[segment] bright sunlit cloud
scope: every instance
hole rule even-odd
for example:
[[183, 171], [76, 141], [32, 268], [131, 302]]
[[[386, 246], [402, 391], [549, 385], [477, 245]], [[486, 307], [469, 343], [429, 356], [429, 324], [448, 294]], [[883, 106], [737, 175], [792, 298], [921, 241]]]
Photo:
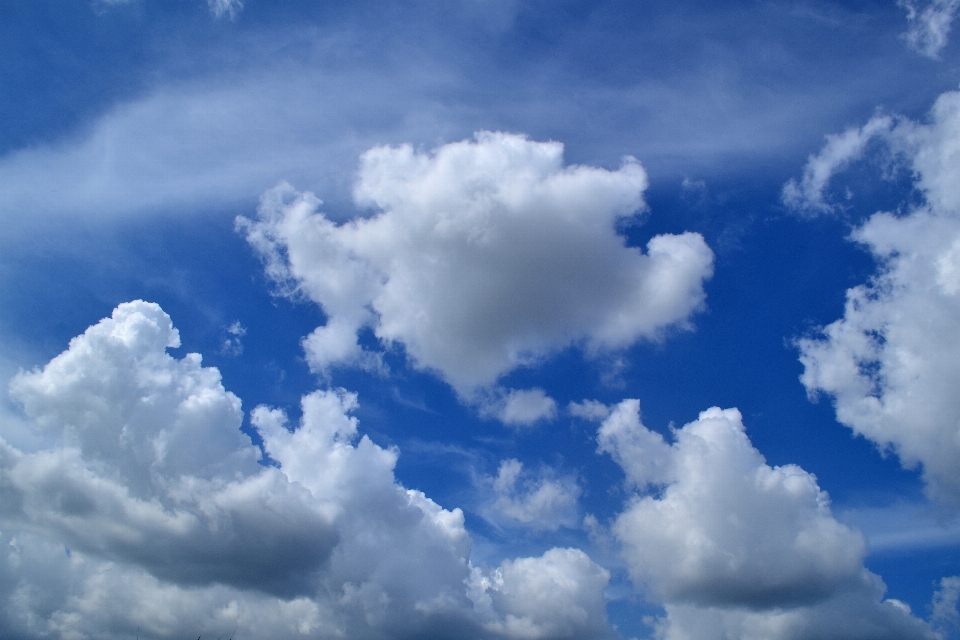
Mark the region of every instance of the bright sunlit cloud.
[[635, 584], [666, 605], [667, 615], [656, 624], [664, 638], [723, 638], [732, 637], [797, 638], [801, 637], [846, 638], [853, 632], [883, 638], [935, 638], [931, 630], [896, 601], [882, 601], [884, 587], [880, 579], [862, 566], [866, 551], [863, 536], [833, 519], [827, 496], [818, 486], [815, 477], [795, 465], [770, 467], [748, 439], [738, 410], [713, 408], [701, 413], [698, 420], [675, 431], [673, 445], [641, 424], [637, 400], [626, 400], [602, 423], [598, 439], [602, 451], [610, 453], [624, 469], [629, 483], [641, 490], [652, 484], [662, 487], [658, 495], [637, 494], [612, 526]]
[[[882, 268], [868, 283], [849, 289], [843, 318], [798, 341], [805, 370], [801, 379], [812, 397], [823, 392], [834, 399], [838, 420], [877, 444], [881, 449], [894, 451], [907, 468], [921, 467], [931, 495], [955, 506], [960, 505], [960, 396], [956, 392], [960, 377], [960, 183], [960, 92], [948, 92], [937, 98], [928, 125], [905, 119], [875, 118], [858, 131], [850, 130], [842, 139], [876, 138], [909, 170], [924, 200], [902, 212], [878, 212], [852, 231], [852, 239], [868, 249]], [[823, 191], [832, 176], [860, 154], [863, 144], [847, 145], [841, 153], [836, 150], [838, 138], [830, 138], [825, 151], [811, 159], [804, 176], [818, 174], [805, 199], [815, 207], [823, 205]]]
[[[301, 424], [292, 431], [283, 411], [260, 405], [250, 416], [275, 467], [255, 464], [261, 454], [240, 431], [240, 400], [223, 388], [218, 370], [202, 366], [198, 353], [174, 359], [165, 350], [180, 345], [178, 332], [158, 305], [137, 301], [125, 304], [72, 341], [69, 348], [41, 369], [16, 376], [10, 389], [35, 429], [51, 436], [51, 446], [27, 454], [0, 440], [0, 476], [3, 492], [0, 526], [8, 550], [0, 593], [7, 604], [4, 627], [24, 633], [125, 637], [139, 628], [159, 636], [230, 627], [248, 636], [296, 637], [429, 635], [454, 638], [486, 631], [493, 637], [596, 637], [608, 634], [602, 593], [610, 575], [577, 549], [553, 549], [540, 558], [517, 558], [489, 571], [469, 565], [470, 540], [461, 510], [444, 510], [421, 492], [405, 489], [393, 477], [399, 451], [378, 447], [367, 436], [357, 437], [356, 396], [344, 391], [319, 391], [303, 397]], [[497, 477], [495, 509], [523, 522], [559, 517], [576, 499], [576, 485], [568, 485], [556, 495], [543, 497], [562, 486], [543, 480], [525, 494], [508, 468]], [[70, 576], [39, 602], [14, 596], [59, 581]], [[113, 619], [109, 634], [98, 627]]]
[[[372, 215], [337, 225], [321, 213], [319, 199], [283, 186], [265, 194], [256, 221], [240, 218], [237, 223], [265, 263], [267, 273], [283, 289], [306, 296], [320, 305], [329, 319], [303, 342], [311, 367], [321, 372], [336, 364], [368, 364], [377, 354], [362, 348], [353, 335], [368, 326], [385, 345], [402, 345], [416, 367], [436, 372], [466, 397], [517, 367], [531, 366], [570, 344], [579, 344], [593, 354], [623, 348], [641, 339], [659, 340], [669, 327], [688, 328], [690, 315], [704, 306], [703, 283], [713, 274], [713, 253], [698, 233], [656, 235], [644, 251], [626, 246], [615, 225], [643, 209], [647, 177], [639, 163], [628, 157], [617, 171], [580, 166], [564, 167], [561, 144], [533, 142], [520, 135], [480, 132], [475, 140], [448, 144], [427, 155], [408, 146], [375, 148], [364, 154], [354, 194], [358, 205], [372, 208]], [[544, 414], [544, 407], [529, 411], [530, 396], [507, 396], [499, 413], [506, 421], [527, 422]]]

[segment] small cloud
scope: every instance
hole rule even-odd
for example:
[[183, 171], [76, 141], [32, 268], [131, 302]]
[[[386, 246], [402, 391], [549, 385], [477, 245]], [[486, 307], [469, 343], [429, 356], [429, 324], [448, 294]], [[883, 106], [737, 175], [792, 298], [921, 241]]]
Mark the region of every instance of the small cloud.
[[[242, 10], [244, 5], [242, 0], [207, 0], [207, 4], [210, 12], [214, 18], [219, 19], [226, 18], [231, 20], [235, 19]], [[130, 4], [133, 0], [95, 0], [94, 6], [109, 8], [126, 4]]]
[[535, 388], [526, 390], [506, 389], [498, 388], [493, 393], [493, 398], [486, 398], [481, 401], [480, 412], [483, 417], [493, 417], [507, 425], [514, 426], [530, 426], [541, 420], [554, 420], [557, 415], [557, 408], [556, 401], [547, 395], [543, 389]]
[[[837, 207], [827, 200], [825, 193], [833, 176], [847, 167], [853, 162], [862, 158], [869, 142], [877, 138], [888, 139], [895, 126], [895, 120], [889, 116], [877, 115], [860, 128], [851, 128], [840, 134], [826, 135], [826, 143], [819, 153], [809, 157], [802, 177], [799, 181], [792, 177], [784, 186], [781, 195], [781, 200], [786, 207], [797, 213], [811, 217], [821, 214], [834, 212]], [[848, 190], [845, 197], [849, 200], [852, 195]]]
[[242, 0], [208, 0], [208, 6], [211, 13], [216, 19], [226, 18], [232, 20], [243, 10], [243, 4]]
[[608, 406], [596, 400], [590, 400], [586, 399], [579, 403], [575, 402], [570, 402], [567, 407], [567, 411], [571, 416], [583, 419], [589, 421], [601, 421], [605, 419], [609, 416], [611, 411]]
[[909, 25], [908, 31], [902, 36], [911, 48], [921, 54], [933, 59], [938, 59], [940, 51], [946, 46], [953, 21], [960, 6], [960, 0], [933, 0], [920, 9], [917, 3], [910, 0], [900, 0], [899, 5], [907, 10], [907, 18]]
[[221, 345], [221, 353], [227, 355], [238, 356], [242, 354], [243, 350], [243, 346], [241, 338], [246, 335], [247, 331], [241, 324], [239, 319], [225, 329], [226, 336]]
[[512, 458], [501, 461], [496, 478], [486, 477], [486, 481], [492, 485], [495, 498], [486, 509], [488, 520], [499, 521], [506, 520], [544, 530], [555, 530], [561, 527], [573, 528], [578, 525], [578, 499], [582, 492], [574, 476], [558, 477], [553, 469], [544, 466], [536, 476], [524, 471], [524, 464]]

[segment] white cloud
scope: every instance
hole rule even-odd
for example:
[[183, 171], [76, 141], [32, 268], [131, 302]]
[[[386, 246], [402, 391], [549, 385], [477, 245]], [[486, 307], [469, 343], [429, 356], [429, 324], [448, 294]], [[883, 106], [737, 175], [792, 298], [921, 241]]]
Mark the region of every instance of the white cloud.
[[906, 613], [898, 602], [882, 600], [883, 583], [863, 567], [864, 538], [832, 517], [827, 495], [818, 488], [815, 477], [794, 465], [771, 468], [747, 438], [738, 410], [713, 408], [701, 413], [699, 419], [673, 432], [673, 444], [641, 425], [637, 400], [622, 401], [601, 427], [598, 438], [602, 451], [610, 452], [625, 470], [629, 483], [641, 489], [654, 484], [658, 491], [637, 493], [612, 526], [633, 582], [666, 607], [666, 617], [659, 622], [662, 638], [755, 638], [845, 638], [850, 637], [933, 638], [925, 624]]
[[243, 345], [242, 338], [246, 335], [247, 331], [238, 320], [225, 329], [225, 336], [221, 344], [221, 353], [236, 356], [242, 355], [243, 351]]
[[888, 116], [876, 116], [861, 128], [852, 128], [839, 135], [826, 135], [827, 143], [818, 154], [809, 156], [801, 182], [791, 179], [784, 185], [782, 192], [782, 200], [786, 206], [798, 212], [810, 215], [833, 212], [837, 208], [836, 204], [827, 201], [824, 193], [831, 179], [835, 174], [863, 156], [869, 142], [879, 136], [889, 133], [894, 126], [894, 119]]
[[523, 390], [495, 388], [490, 392], [481, 395], [480, 406], [481, 415], [493, 417], [508, 425], [515, 426], [530, 426], [542, 420], [552, 420], [556, 418], [557, 412], [557, 406], [555, 400], [547, 395], [543, 389], [537, 388]]
[[447, 144], [430, 153], [417, 152], [410, 146], [373, 148], [364, 154], [354, 196], [358, 205], [374, 209], [373, 215], [336, 225], [319, 211], [320, 202], [311, 194], [299, 194], [284, 186], [265, 194], [256, 222], [240, 218], [240, 226], [265, 261], [268, 275], [319, 303], [329, 319], [304, 342], [312, 366], [320, 371], [333, 364], [357, 362], [365, 355], [351, 335], [368, 325], [385, 344], [402, 344], [416, 367], [437, 372], [463, 394], [491, 384], [508, 371], [535, 362], [571, 344], [583, 344], [591, 352], [619, 349], [642, 339], [659, 339], [668, 327], [688, 327], [688, 317], [704, 303], [703, 281], [712, 275], [713, 255], [699, 234], [658, 235], [648, 243], [647, 252], [625, 246], [615, 223], [643, 207], [642, 194], [647, 185], [646, 172], [630, 158], [616, 171], [580, 166], [563, 167], [562, 144], [533, 142], [519, 135], [478, 133], [475, 140]]
[[534, 640], [544, 638], [605, 638], [614, 636], [606, 621], [605, 601], [602, 594], [609, 581], [609, 572], [595, 564], [581, 550], [553, 548], [538, 558], [522, 558], [504, 561], [496, 570], [487, 573], [475, 568], [471, 577], [471, 593], [478, 611], [486, 621], [485, 628], [491, 632], [520, 640]]
[[583, 419], [589, 421], [601, 421], [607, 417], [611, 411], [608, 406], [598, 401], [586, 399], [579, 403], [573, 401], [568, 404], [567, 411], [571, 416]]
[[912, 0], [899, 0], [899, 4], [907, 9], [907, 17], [909, 24], [909, 29], [903, 36], [911, 48], [928, 57], [935, 59], [939, 58], [940, 51], [946, 46], [953, 21], [960, 6], [960, 0], [929, 0], [924, 7], [920, 8], [917, 3]]
[[[398, 451], [381, 448], [357, 432], [354, 394], [319, 390], [303, 398], [301, 424], [292, 432], [282, 411], [258, 406], [250, 416], [276, 466], [257, 465], [259, 452], [240, 431], [240, 400], [223, 389], [217, 369], [203, 367], [197, 353], [174, 359], [165, 350], [180, 343], [169, 317], [156, 305], [139, 301], [120, 305], [111, 316], [90, 328], [44, 368], [16, 375], [9, 389], [45, 445], [25, 452], [0, 439], [0, 625], [24, 638], [128, 638], [138, 631], [142, 638], [176, 637], [194, 633], [279, 638], [478, 636], [487, 624], [489, 637], [586, 637], [607, 623], [602, 607], [605, 579], [555, 585], [555, 596], [584, 611], [554, 624], [498, 596], [479, 606], [468, 557], [471, 544], [460, 509], [445, 510], [421, 493], [398, 485], [393, 473]], [[503, 564], [504, 587], [534, 599], [523, 576], [510, 574], [511, 567], [543, 566], [574, 579], [606, 576], [583, 555], [563, 564], [549, 554], [542, 559], [521, 559]]]
[[811, 396], [822, 392], [833, 398], [838, 420], [886, 450], [894, 450], [906, 468], [921, 466], [931, 496], [960, 507], [960, 373], [960, 155], [960, 92], [947, 92], [936, 101], [928, 125], [903, 119], [882, 135], [885, 142], [908, 163], [924, 202], [902, 214], [876, 213], [852, 232], [851, 238], [869, 249], [879, 264], [878, 272], [868, 283], [849, 289], [843, 317], [798, 342], [805, 369], [801, 379]]
[[[615, 158], [628, 151], [677, 181], [692, 168], [704, 174], [743, 175], [748, 159], [779, 162], [808, 138], [810, 127], [828, 129], [862, 106], [864, 99], [890, 100], [889, 59], [881, 48], [858, 52], [862, 63], [846, 67], [826, 64], [811, 82], [795, 83], [793, 73], [784, 73], [782, 56], [759, 61], [751, 52], [733, 46], [721, 56], [700, 55], [698, 64], [672, 70], [667, 83], [657, 71], [596, 91], [587, 78], [572, 91], [570, 74], [543, 74], [538, 64], [508, 65], [492, 76], [477, 59], [467, 59], [456, 33], [474, 33], [501, 11], [473, 0], [452, 8], [456, 18], [437, 30], [437, 15], [429, 10], [397, 14], [403, 25], [379, 28], [340, 12], [341, 21], [309, 24], [296, 20], [257, 25], [252, 22], [217, 45], [176, 37], [167, 43], [170, 56], [208, 56], [207, 73], [182, 81], [181, 71], [157, 74], [176, 81], [146, 86], [141, 94], [106, 105], [54, 140], [8, 150], [0, 159], [0, 241], [20, 232], [41, 233], [51, 217], [94, 225], [143, 214], [179, 215], [242, 208], [281, 179], [326, 196], [326, 201], [341, 205], [360, 151], [385, 142], [455, 140], [469, 134], [481, 115], [492, 126], [569, 140], [584, 158]], [[729, 74], [729, 68], [760, 63], [766, 74]], [[591, 117], [599, 112], [619, 114], [616, 127]], [[673, 26], [675, 38], [689, 37], [691, 25]], [[410, 50], [408, 34], [420, 33], [424, 45]], [[781, 33], [771, 33], [773, 47], [783, 47]], [[477, 90], [492, 98], [476, 102]], [[705, 22], [701, 36], [714, 37]], [[199, 0], [193, 6], [206, 11], [207, 3]], [[790, 69], [803, 70], [799, 58]]]
[[[243, 0], [207, 0], [207, 4], [210, 11], [213, 16], [218, 19], [225, 17], [232, 20], [243, 10]], [[128, 4], [133, 0], [94, 0], [94, 5], [111, 7]]]
[[[246, 54], [263, 61], [263, 66], [157, 86], [135, 99], [112, 104], [93, 121], [81, 123], [81, 130], [58, 140], [13, 150], [0, 156], [0, 213], [7, 223], [0, 231], [0, 239], [20, 231], [35, 233], [51, 220], [80, 220], [95, 224], [160, 212], [171, 215], [249, 206], [261, 193], [283, 179], [338, 194], [351, 182], [358, 153], [379, 141], [396, 139], [400, 127], [408, 137], [432, 139], [456, 129], [436, 104], [425, 99], [434, 83], [448, 81], [444, 73], [427, 71], [429, 64], [399, 68], [353, 68], [339, 74], [292, 63], [280, 63], [261, 48], [267, 40], [256, 40]], [[309, 39], [320, 57], [341, 47], [312, 32]], [[286, 37], [302, 44], [307, 36], [293, 28]], [[284, 46], [269, 38], [271, 54]], [[376, 115], [364, 107], [377, 102]], [[31, 211], [31, 216], [16, 216], [17, 211]], [[421, 121], [412, 114], [432, 114]]]
[[629, 484], [641, 489], [649, 484], [662, 484], [669, 481], [673, 474], [669, 453], [669, 446], [660, 434], [647, 429], [640, 422], [640, 400], [630, 399], [622, 402], [614, 408], [603, 422], [598, 432], [598, 451], [610, 454], [625, 471]]
[[960, 602], [960, 576], [952, 576], [941, 579], [939, 588], [934, 595], [932, 605], [932, 614], [931, 618], [934, 623], [943, 633], [947, 637], [955, 637], [960, 634], [960, 610], [957, 609]]
[[243, 10], [243, 0], [207, 0], [209, 9], [214, 17], [221, 18], [235, 19], [238, 14]]
[[524, 471], [524, 466], [519, 460], [511, 458], [501, 461], [496, 478], [487, 478], [495, 496], [487, 509], [487, 517], [495, 522], [516, 522], [536, 529], [555, 530], [561, 527], [575, 527], [579, 524], [578, 511], [578, 500], [581, 490], [574, 476], [558, 476], [552, 469], [544, 468], [536, 475]]

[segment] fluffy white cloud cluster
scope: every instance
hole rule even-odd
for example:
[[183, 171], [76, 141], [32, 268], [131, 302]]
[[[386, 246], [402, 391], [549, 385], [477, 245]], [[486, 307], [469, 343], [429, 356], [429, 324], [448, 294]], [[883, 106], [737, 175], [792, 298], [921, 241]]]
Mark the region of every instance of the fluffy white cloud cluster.
[[699, 234], [658, 235], [648, 243], [646, 252], [627, 246], [616, 230], [617, 222], [641, 209], [648, 178], [639, 163], [628, 157], [618, 171], [563, 165], [563, 145], [529, 141], [524, 136], [484, 132], [474, 139], [445, 145], [427, 154], [408, 146], [374, 148], [363, 154], [354, 196], [357, 205], [374, 209], [373, 215], [336, 224], [319, 211], [320, 200], [282, 185], [264, 195], [256, 222], [241, 217], [238, 224], [264, 260], [269, 277], [320, 304], [329, 320], [303, 341], [310, 363], [318, 371], [340, 362], [376, 366], [376, 354], [362, 350], [355, 335], [366, 326], [385, 344], [402, 344], [415, 366], [437, 372], [464, 395], [495, 383], [502, 374], [576, 343], [594, 351], [622, 348], [642, 338], [656, 339], [670, 326], [685, 326], [691, 313], [703, 306], [703, 281], [712, 275], [713, 254]]
[[[861, 535], [836, 521], [814, 477], [795, 465], [770, 467], [747, 438], [738, 410], [713, 408], [701, 413], [699, 419], [673, 432], [673, 444], [641, 424], [637, 400], [620, 402], [597, 433], [600, 450], [610, 453], [624, 469], [629, 483], [639, 489], [611, 529], [621, 544], [632, 581], [666, 607], [666, 616], [659, 621], [659, 636], [670, 640], [834, 638], [934, 638], [933, 632], [898, 602], [882, 600], [884, 587], [880, 579], [862, 566], [866, 546]], [[652, 484], [658, 489], [653, 495], [642, 490]]]
[[[869, 249], [879, 264], [879, 271], [868, 283], [849, 289], [843, 318], [798, 342], [805, 370], [801, 379], [812, 397], [823, 391], [834, 399], [838, 420], [886, 450], [894, 450], [906, 468], [921, 466], [932, 496], [960, 507], [960, 363], [960, 92], [948, 92], [937, 99], [927, 125], [901, 119], [876, 126], [876, 119], [859, 131], [861, 136], [875, 136], [908, 164], [924, 202], [902, 214], [876, 213], [852, 232], [852, 239]], [[814, 202], [840, 163], [834, 163], [824, 174], [819, 187], [811, 192]], [[807, 170], [822, 160], [814, 157]]]
[[[177, 360], [165, 352], [180, 343], [169, 317], [156, 305], [138, 301], [120, 305], [111, 316], [89, 329], [43, 369], [21, 373], [11, 383], [10, 392], [46, 443], [31, 452], [17, 449], [0, 437], [0, 627], [18, 637], [110, 638], [187, 636], [203, 632], [272, 638], [401, 637], [579, 638], [607, 628], [603, 596], [607, 575], [578, 550], [553, 550], [541, 557], [507, 561], [488, 578], [468, 563], [470, 543], [460, 510], [446, 511], [421, 493], [403, 488], [393, 476], [397, 453], [358, 436], [356, 419], [349, 416], [357, 398], [345, 392], [319, 391], [304, 397], [302, 423], [292, 432], [282, 411], [259, 406], [251, 416], [276, 467], [257, 464], [259, 452], [240, 431], [240, 401], [222, 387], [218, 370], [203, 367], [197, 353]], [[567, 617], [544, 617], [538, 597], [565, 608]]]
[[524, 471], [523, 465], [519, 460], [511, 458], [501, 461], [496, 478], [488, 478], [495, 497], [489, 506], [487, 517], [495, 522], [516, 522], [536, 529], [555, 530], [562, 526], [575, 527], [578, 523], [578, 500], [581, 490], [574, 476], [559, 476], [551, 469], [542, 469], [539, 474], [534, 475]]
[[904, 34], [904, 38], [911, 47], [920, 53], [934, 59], [938, 58], [940, 52], [946, 45], [953, 21], [960, 6], [960, 0], [930, 0], [922, 8], [913, 0], [899, 0], [899, 4], [906, 8], [909, 25], [908, 31]]

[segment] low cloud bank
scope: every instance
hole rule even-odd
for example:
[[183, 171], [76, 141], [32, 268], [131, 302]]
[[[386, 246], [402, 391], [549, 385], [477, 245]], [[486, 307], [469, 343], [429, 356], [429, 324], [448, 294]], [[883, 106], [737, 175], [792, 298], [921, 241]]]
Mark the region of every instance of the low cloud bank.
[[519, 558], [488, 570], [469, 565], [470, 541], [460, 509], [444, 510], [421, 492], [405, 489], [393, 477], [398, 451], [382, 448], [357, 433], [356, 396], [344, 391], [318, 391], [303, 397], [301, 424], [291, 430], [283, 411], [261, 406], [250, 415], [275, 466], [258, 465], [260, 453], [239, 430], [242, 418], [239, 399], [223, 388], [218, 370], [202, 366], [198, 353], [177, 360], [165, 352], [180, 343], [169, 317], [155, 304], [137, 301], [120, 305], [113, 314], [71, 341], [69, 348], [42, 369], [16, 375], [9, 389], [45, 445], [25, 452], [0, 439], [0, 627], [18, 637], [127, 638], [138, 632], [141, 638], [185, 637], [195, 633], [277, 638], [367, 637], [597, 638], [609, 635], [603, 593], [610, 575], [577, 549], [554, 549], [539, 557]]

